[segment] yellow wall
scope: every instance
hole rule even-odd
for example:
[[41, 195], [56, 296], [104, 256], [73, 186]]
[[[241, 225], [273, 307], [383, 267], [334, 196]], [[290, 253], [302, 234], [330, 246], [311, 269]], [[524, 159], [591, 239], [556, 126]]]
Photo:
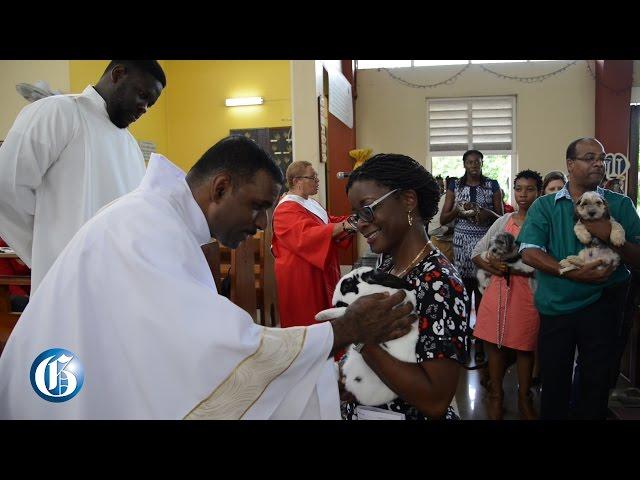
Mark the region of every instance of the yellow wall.
[[[215, 61], [203, 60], [191, 61], [160, 61], [167, 77], [167, 86], [156, 104], [139, 120], [130, 127], [132, 134], [139, 140], [153, 141], [157, 146], [157, 150], [185, 170], [189, 169], [210, 146], [229, 134], [230, 129], [273, 127], [291, 125], [291, 105], [289, 61]], [[80, 92], [89, 84], [94, 84], [107, 66], [108, 61], [83, 61], [70, 61], [70, 81], [72, 93]], [[227, 108], [224, 104], [225, 98], [240, 96], [263, 96], [266, 102], [261, 106]]]
[[[166, 75], [171, 88], [167, 108], [169, 159], [187, 171], [209, 147], [228, 134], [231, 129], [291, 126], [291, 105], [289, 61], [167, 61]], [[227, 107], [223, 104], [227, 97], [263, 96], [265, 101], [262, 106]]]
[[33, 84], [40, 80], [48, 82], [51, 88], [69, 94], [69, 62], [65, 60], [45, 61], [23, 60], [0, 60], [0, 140], [4, 139], [21, 109], [30, 103], [16, 91], [16, 84], [21, 83]]
[[[129, 127], [130, 131], [138, 141], [150, 141], [156, 144], [157, 153], [168, 154], [167, 129], [167, 114], [166, 110], [167, 98], [171, 92], [171, 81], [167, 77], [167, 85], [155, 105], [143, 116]], [[95, 85], [110, 62], [106, 60], [70, 60], [69, 65], [69, 72], [71, 93], [81, 93], [88, 84]], [[159, 61], [161, 65], [167, 75], [167, 61]]]
[[[517, 160], [516, 171], [531, 168], [544, 174], [551, 170], [566, 170], [564, 157], [567, 145], [576, 138], [595, 135], [595, 84], [583, 61], [579, 62], [567, 70], [540, 83], [529, 84], [498, 78], [481, 70], [478, 65], [473, 65], [452, 84], [429, 89], [411, 88], [392, 79], [385, 71], [365, 70], [358, 71], [356, 111], [358, 148], [373, 148], [374, 153], [402, 153], [412, 157], [430, 168], [430, 161], [427, 157], [427, 128], [426, 98], [502, 95], [516, 95], [516, 140]], [[395, 73], [403, 79], [419, 84], [429, 84], [445, 80], [460, 70], [461, 66], [394, 69]], [[490, 66], [494, 71], [521, 77], [545, 74], [564, 66], [564, 62], [542, 62], [529, 64], [495, 64]]]

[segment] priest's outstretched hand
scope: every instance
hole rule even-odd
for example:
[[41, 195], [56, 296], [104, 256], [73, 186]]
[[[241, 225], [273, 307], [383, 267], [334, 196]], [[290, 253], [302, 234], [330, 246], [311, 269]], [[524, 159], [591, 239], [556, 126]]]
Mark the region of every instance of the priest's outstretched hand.
[[398, 338], [408, 333], [416, 317], [412, 312], [413, 307], [410, 303], [399, 305], [407, 294], [401, 290], [392, 295], [381, 293], [364, 296], [349, 305], [343, 315], [331, 321], [334, 334], [334, 341], [331, 355], [350, 344], [355, 343], [380, 343]]

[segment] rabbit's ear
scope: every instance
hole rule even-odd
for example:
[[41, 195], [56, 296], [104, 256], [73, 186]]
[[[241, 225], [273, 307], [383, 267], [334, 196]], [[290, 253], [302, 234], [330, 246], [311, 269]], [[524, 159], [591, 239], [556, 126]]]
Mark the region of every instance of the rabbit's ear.
[[396, 276], [380, 270], [373, 270], [362, 275], [362, 280], [369, 284], [379, 285], [396, 289], [403, 289], [410, 290], [413, 286], [403, 279]]
[[333, 319], [342, 316], [346, 310], [346, 307], [338, 307], [324, 310], [315, 315], [315, 321], [324, 321]]

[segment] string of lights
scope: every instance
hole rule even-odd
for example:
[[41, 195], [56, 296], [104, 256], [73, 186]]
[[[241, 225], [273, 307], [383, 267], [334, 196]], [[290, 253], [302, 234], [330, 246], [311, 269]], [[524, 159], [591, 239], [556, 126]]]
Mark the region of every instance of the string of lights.
[[[505, 74], [497, 72], [483, 65], [467, 63], [464, 67], [454, 74], [446, 79], [441, 81], [429, 84], [420, 84], [409, 81], [397, 75], [387, 68], [379, 68], [378, 71], [385, 71], [391, 78], [408, 87], [415, 88], [435, 88], [444, 85], [451, 85], [473, 65], [478, 67], [483, 71], [502, 79], [522, 82], [527, 84], [542, 82], [557, 75], [561, 74], [580, 61], [574, 60], [559, 68], [551, 72], [544, 74], [526, 77]], [[630, 87], [615, 89], [598, 80], [588, 60], [584, 60], [586, 67], [594, 81], [616, 94], [622, 94], [629, 91]]]
[[389, 74], [392, 78], [409, 87], [414, 88], [434, 88], [443, 85], [450, 85], [454, 83], [460, 75], [461, 75], [471, 66], [470, 62], [469, 64], [465, 65], [462, 69], [452, 76], [447, 79], [443, 81], [431, 84], [416, 84], [408, 81], [396, 75], [386, 68], [382, 68], [377, 70], [382, 70]]

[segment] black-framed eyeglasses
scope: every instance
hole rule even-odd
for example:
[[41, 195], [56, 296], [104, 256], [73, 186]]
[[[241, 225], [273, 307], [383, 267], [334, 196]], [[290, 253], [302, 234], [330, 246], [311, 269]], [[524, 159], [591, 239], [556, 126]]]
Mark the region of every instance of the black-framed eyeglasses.
[[294, 178], [302, 178], [314, 180], [318, 180], [319, 177], [316, 175], [314, 176], [297, 176]]
[[347, 222], [353, 227], [357, 229], [358, 222], [361, 220], [368, 223], [372, 222], [374, 219], [374, 209], [378, 206], [387, 198], [391, 195], [400, 189], [394, 189], [376, 200], [370, 204], [363, 207], [358, 210], [347, 218]]
[[585, 156], [581, 157], [573, 157], [573, 159], [581, 160], [592, 164], [599, 160], [601, 161], [605, 164], [610, 163], [611, 159], [607, 157], [605, 153], [603, 153], [598, 155], [592, 154], [586, 154]]

